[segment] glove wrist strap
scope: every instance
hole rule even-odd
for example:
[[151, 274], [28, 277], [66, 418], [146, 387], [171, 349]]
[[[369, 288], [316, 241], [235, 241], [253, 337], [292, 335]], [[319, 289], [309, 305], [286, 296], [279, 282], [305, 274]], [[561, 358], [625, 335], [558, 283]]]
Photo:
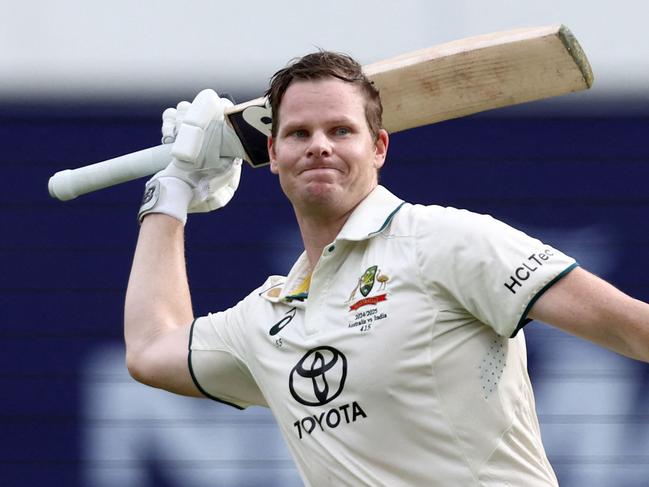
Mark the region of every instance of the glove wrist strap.
[[145, 192], [141, 206], [137, 216], [140, 223], [146, 215], [153, 213], [162, 213], [175, 218], [185, 224], [187, 219], [187, 209], [193, 197], [193, 189], [189, 184], [182, 180], [174, 177], [161, 177], [150, 181], [145, 188]]

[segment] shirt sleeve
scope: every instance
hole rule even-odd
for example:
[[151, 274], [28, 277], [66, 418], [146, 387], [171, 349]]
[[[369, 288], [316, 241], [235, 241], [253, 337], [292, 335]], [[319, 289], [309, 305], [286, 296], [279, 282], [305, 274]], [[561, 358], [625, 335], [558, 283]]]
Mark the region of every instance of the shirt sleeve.
[[254, 405], [267, 406], [266, 401], [243, 357], [237, 353], [241, 341], [239, 331], [244, 322], [246, 299], [228, 310], [198, 318], [193, 322], [190, 338], [188, 359], [190, 371], [195, 384], [202, 393], [208, 397], [241, 409]]
[[428, 290], [456, 309], [462, 309], [503, 336], [513, 336], [528, 322], [527, 313], [536, 300], [552, 285], [577, 265], [574, 259], [546, 244], [489, 216], [451, 208], [418, 206], [414, 209], [419, 213], [417, 220], [417, 257], [423, 281]]

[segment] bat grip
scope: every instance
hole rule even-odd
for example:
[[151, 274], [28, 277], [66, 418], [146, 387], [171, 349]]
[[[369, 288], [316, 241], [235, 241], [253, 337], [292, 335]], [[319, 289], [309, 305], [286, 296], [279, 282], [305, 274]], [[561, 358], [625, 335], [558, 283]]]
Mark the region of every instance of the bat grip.
[[80, 195], [95, 191], [153, 174], [165, 168], [171, 161], [171, 150], [172, 144], [165, 144], [146, 149], [76, 169], [69, 169], [57, 172], [49, 179], [48, 186], [49, 194], [54, 198], [64, 201], [73, 199]]

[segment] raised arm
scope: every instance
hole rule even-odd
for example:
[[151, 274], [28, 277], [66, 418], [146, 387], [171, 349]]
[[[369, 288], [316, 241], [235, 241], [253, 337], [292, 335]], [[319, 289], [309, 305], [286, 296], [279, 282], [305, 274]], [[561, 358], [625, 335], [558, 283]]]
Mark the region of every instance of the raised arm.
[[141, 227], [128, 285], [125, 303], [125, 323], [126, 361], [129, 372], [137, 380], [149, 385], [185, 395], [201, 396], [190, 375], [188, 364], [189, 331], [194, 317], [185, 266], [184, 247], [184, 226], [188, 213], [212, 211], [223, 206], [229, 202], [238, 186], [241, 168], [241, 159], [220, 158], [220, 147], [224, 137], [223, 111], [229, 102], [222, 100], [211, 89], [200, 93], [192, 103], [181, 102], [176, 109], [168, 109], [163, 116], [163, 141], [175, 141], [171, 152], [174, 158], [167, 168], [157, 174], [147, 182], [144, 199], [139, 214]]
[[623, 355], [649, 363], [649, 304], [630, 297], [603, 280], [580, 268], [576, 268], [565, 276], [544, 293], [532, 307], [528, 316], [600, 345]]
[[188, 337], [193, 315], [185, 268], [184, 247], [184, 227], [180, 221], [164, 214], [151, 214], [143, 220], [134, 257], [125, 300], [125, 323], [126, 361], [129, 372], [138, 381], [184, 395], [201, 395], [193, 384], [187, 365]]

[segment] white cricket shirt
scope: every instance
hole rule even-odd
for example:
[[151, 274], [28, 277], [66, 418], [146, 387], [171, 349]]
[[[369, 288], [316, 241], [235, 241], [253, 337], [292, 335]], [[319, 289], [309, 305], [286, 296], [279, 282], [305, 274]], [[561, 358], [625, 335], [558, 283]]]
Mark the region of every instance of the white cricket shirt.
[[256, 404], [270, 406], [307, 486], [546, 486], [558, 484], [542, 446], [532, 390], [526, 367], [526, 348], [522, 331], [527, 311], [543, 291], [577, 265], [572, 258], [488, 216], [450, 208], [407, 204], [379, 186], [357, 207], [334, 242], [325, 249], [313, 273], [308, 295], [290, 296], [307, 274], [307, 258], [303, 253], [286, 278], [274, 275], [232, 309], [196, 319], [191, 333], [189, 365], [196, 384], [209, 397], [240, 407]]

